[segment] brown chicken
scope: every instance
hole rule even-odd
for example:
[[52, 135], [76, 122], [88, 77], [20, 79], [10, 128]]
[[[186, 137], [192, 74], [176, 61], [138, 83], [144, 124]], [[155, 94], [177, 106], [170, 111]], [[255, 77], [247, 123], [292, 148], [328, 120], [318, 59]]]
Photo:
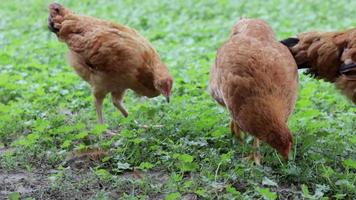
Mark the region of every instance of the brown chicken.
[[260, 164], [260, 155], [257, 151], [259, 147], [259, 139], [267, 143], [277, 150], [287, 160], [293, 143], [292, 134], [287, 125], [287, 121], [294, 108], [297, 96], [298, 79], [297, 66], [291, 54], [286, 47], [277, 41], [272, 29], [265, 21], [257, 19], [240, 19], [233, 28], [229, 39], [218, 51], [215, 64], [211, 70], [209, 88], [211, 94], [218, 103], [228, 108], [231, 116], [230, 129], [237, 137], [241, 138], [241, 131], [247, 132], [255, 137], [254, 145], [255, 149], [250, 158], [253, 158], [256, 164]]
[[300, 34], [297, 38], [289, 38], [280, 42], [289, 47], [294, 56], [299, 69], [308, 68], [307, 73], [315, 77], [335, 84], [337, 88], [341, 90], [344, 94], [356, 104], [356, 28], [355, 28], [339, 32], [309, 32]]
[[127, 89], [130, 89], [141, 95], [149, 97], [155, 97], [161, 94], [165, 96], [168, 102], [170, 96], [173, 83], [173, 79], [167, 67], [161, 60], [159, 55], [150, 43], [135, 30], [126, 26], [102, 20], [87, 16], [83, 16], [75, 14], [68, 9], [57, 3], [49, 4], [49, 11], [48, 26], [50, 30], [56, 34], [59, 39], [67, 44], [70, 50], [68, 57], [71, 65], [80, 76], [91, 85], [95, 99], [95, 102], [99, 123], [104, 123], [102, 112], [102, 106], [105, 96], [109, 93], [111, 93], [113, 103], [126, 118], [128, 114], [122, 103], [124, 94]]

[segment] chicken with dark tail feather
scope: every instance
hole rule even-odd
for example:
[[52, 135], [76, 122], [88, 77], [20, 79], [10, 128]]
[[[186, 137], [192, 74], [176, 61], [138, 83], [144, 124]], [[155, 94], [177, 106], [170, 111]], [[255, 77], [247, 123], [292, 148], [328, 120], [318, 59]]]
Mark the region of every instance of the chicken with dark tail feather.
[[297, 63], [299, 69], [308, 68], [307, 73], [318, 79], [322, 79], [328, 82], [334, 83], [337, 88], [345, 95], [356, 104], [356, 28], [338, 32], [316, 32], [318, 31], [303, 33], [294, 38], [288, 38], [280, 42], [288, 47], [293, 55]]

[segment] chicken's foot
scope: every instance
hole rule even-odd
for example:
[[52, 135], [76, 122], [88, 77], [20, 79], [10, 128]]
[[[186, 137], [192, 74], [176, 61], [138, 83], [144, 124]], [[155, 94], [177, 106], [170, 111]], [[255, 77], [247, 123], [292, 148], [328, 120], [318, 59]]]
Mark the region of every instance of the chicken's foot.
[[259, 152], [260, 142], [260, 140], [256, 138], [254, 140], [253, 148], [253, 152], [248, 156], [244, 158], [248, 160], [254, 161], [255, 164], [259, 166], [260, 164], [261, 166], [261, 158], [262, 158]]
[[230, 127], [232, 134], [233, 134], [237, 137], [239, 141], [243, 142], [244, 136], [244, 134], [236, 123], [232, 120], [230, 120]]
[[114, 92], [110, 93], [112, 94], [112, 100], [115, 107], [121, 112], [124, 117], [128, 117], [128, 112], [123, 105], [122, 100], [123, 102], [124, 91], [120, 92]]

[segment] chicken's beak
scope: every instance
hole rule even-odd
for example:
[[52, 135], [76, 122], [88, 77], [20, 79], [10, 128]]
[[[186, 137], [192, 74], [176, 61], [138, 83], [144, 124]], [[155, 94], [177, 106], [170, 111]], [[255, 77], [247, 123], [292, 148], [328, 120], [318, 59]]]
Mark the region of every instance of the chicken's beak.
[[170, 101], [170, 92], [164, 91], [161, 92], [161, 93], [165, 98], [167, 103], [171, 102]]
[[167, 103], [170, 103], [170, 97], [168, 96], [166, 96], [166, 99]]

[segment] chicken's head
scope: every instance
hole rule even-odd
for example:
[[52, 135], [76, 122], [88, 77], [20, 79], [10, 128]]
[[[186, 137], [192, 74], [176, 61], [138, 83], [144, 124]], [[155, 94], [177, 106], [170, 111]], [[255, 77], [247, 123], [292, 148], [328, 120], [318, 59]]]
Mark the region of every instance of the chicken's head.
[[285, 129], [287, 130], [280, 132], [276, 132], [270, 135], [266, 142], [268, 143], [280, 153], [285, 160], [288, 160], [288, 157], [292, 147], [293, 143], [292, 135], [290, 130], [289, 129]]
[[170, 100], [171, 91], [173, 86], [173, 78], [170, 76], [166, 76], [166, 77], [158, 79], [155, 83], [155, 85], [156, 89], [160, 91], [162, 95], [166, 97], [167, 102], [171, 101]]
[[280, 147], [282, 148], [277, 149], [278, 151], [282, 156], [285, 160], [288, 160], [289, 154], [291, 150], [293, 143], [292, 141], [288, 141], [287, 143], [282, 146]]
[[50, 3], [48, 7], [49, 12], [48, 23], [48, 27], [50, 31], [55, 33], [59, 32], [59, 28], [60, 24], [63, 19], [63, 17], [71, 12], [72, 11], [70, 11], [60, 4], [56, 3]]
[[248, 35], [257, 38], [255, 39], [268, 40], [275, 40], [275, 35], [272, 29], [269, 24], [265, 21], [260, 19], [240, 18], [237, 22], [232, 29], [231, 34], [231, 36], [235, 35], [240, 34]]

